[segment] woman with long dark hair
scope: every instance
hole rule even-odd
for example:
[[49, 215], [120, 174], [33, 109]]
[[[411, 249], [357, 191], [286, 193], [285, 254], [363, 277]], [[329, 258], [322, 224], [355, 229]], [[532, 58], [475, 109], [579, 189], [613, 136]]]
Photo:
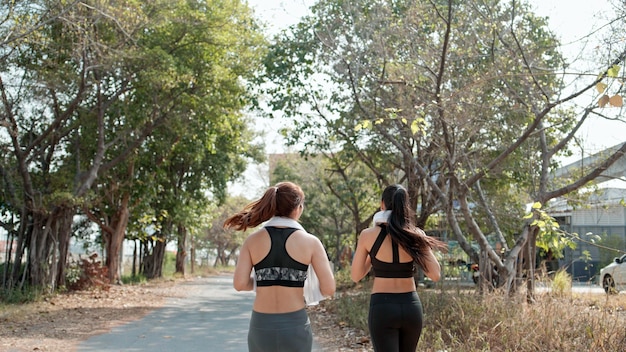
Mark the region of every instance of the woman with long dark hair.
[[[309, 319], [305, 310], [305, 281], [312, 280], [310, 276], [316, 274], [315, 278], [319, 283], [318, 296], [332, 296], [335, 291], [335, 281], [326, 251], [318, 238], [306, 232], [298, 222], [304, 208], [304, 194], [299, 186], [290, 182], [281, 182], [267, 189], [261, 198], [251, 203], [225, 221], [224, 227], [244, 231], [265, 222], [264, 226], [250, 234], [242, 245], [234, 274], [233, 285], [237, 291], [247, 291], [256, 290], [248, 336], [248, 347], [251, 352], [274, 352], [278, 351], [307, 352], [312, 350], [312, 333]], [[313, 271], [308, 270], [311, 264]]]
[[445, 249], [447, 245], [436, 239], [428, 236], [414, 224], [415, 213], [409, 206], [408, 193], [404, 187], [396, 184], [386, 187], [382, 194], [381, 209], [374, 217], [374, 226], [363, 230], [359, 237], [351, 268], [351, 279], [357, 283], [373, 268], [374, 277], [368, 319], [368, 324], [374, 350], [378, 352], [415, 352], [420, 337], [423, 324], [423, 315], [422, 306], [416, 291], [414, 276], [416, 271], [416, 266], [422, 269], [431, 280], [436, 281], [440, 279], [440, 266], [433, 252], [434, 249]]

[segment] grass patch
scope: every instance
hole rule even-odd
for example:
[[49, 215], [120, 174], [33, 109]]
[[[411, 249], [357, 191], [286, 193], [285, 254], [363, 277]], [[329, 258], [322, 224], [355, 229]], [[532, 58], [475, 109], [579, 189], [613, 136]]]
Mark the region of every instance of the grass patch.
[[123, 275], [121, 278], [122, 283], [125, 284], [129, 284], [133, 285], [138, 284], [144, 284], [148, 282], [148, 280], [145, 275], [141, 274], [137, 274], [135, 275]]
[[[571, 293], [564, 295], [565, 290], [555, 294], [546, 293], [538, 294], [535, 303], [527, 305], [525, 295], [521, 294], [512, 297], [495, 293], [480, 295], [472, 290], [463, 290], [441, 287], [437, 289], [420, 289], [419, 294], [424, 310], [424, 327], [418, 347], [419, 351], [475, 352], [498, 351], [534, 352], [539, 351], [622, 351], [626, 343], [626, 295], [584, 294]], [[344, 324], [367, 331], [367, 317], [369, 305], [369, 287], [362, 285], [349, 292], [344, 292], [335, 299], [325, 302], [327, 309], [334, 311], [340, 324]]]
[[21, 304], [39, 301], [47, 295], [41, 288], [27, 286], [21, 289], [0, 290], [0, 304]]

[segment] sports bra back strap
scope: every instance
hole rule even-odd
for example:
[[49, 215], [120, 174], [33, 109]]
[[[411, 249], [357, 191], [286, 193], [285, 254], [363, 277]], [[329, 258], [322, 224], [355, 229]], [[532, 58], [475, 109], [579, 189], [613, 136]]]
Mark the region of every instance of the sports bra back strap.
[[392, 239], [391, 238], [392, 244], [392, 251], [393, 257], [392, 262], [394, 263], [398, 263], [400, 262], [399, 255], [399, 247], [397, 243]]
[[387, 229], [385, 225], [380, 225], [381, 229], [381, 230], [376, 240], [372, 246], [370, 250], [370, 256], [376, 256], [387, 234]]

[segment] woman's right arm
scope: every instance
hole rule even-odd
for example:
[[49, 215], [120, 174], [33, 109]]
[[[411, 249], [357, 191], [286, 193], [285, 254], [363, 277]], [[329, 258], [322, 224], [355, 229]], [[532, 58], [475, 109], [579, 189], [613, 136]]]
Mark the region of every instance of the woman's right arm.
[[249, 249], [250, 236], [244, 242], [241, 248], [238, 260], [236, 266], [233, 279], [233, 287], [238, 291], [252, 291], [254, 288], [254, 279], [251, 275], [253, 266], [251, 256]]
[[357, 243], [357, 247], [354, 254], [351, 266], [351, 279], [355, 282], [359, 281], [368, 274], [371, 268], [371, 261], [367, 247], [365, 238], [367, 236], [363, 233], [367, 230], [363, 230], [360, 235]]

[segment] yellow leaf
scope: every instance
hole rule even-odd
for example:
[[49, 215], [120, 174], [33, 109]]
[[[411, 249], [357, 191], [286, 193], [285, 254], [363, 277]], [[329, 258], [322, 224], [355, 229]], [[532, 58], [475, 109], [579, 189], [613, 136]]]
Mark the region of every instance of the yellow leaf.
[[622, 96], [618, 95], [613, 95], [609, 100], [609, 104], [614, 107], [622, 107], [623, 105], [623, 100]]
[[529, 219], [533, 217], [533, 214], [531, 213], [527, 214], [522, 218], [525, 219]]
[[608, 85], [602, 82], [598, 82], [596, 85], [596, 88], [599, 93], [604, 93]]
[[536, 202], [532, 205], [532, 209], [541, 209], [542, 206], [540, 202]]
[[613, 65], [612, 67], [607, 70], [607, 76], [613, 78], [614, 78], [618, 77], [620, 69], [620, 66], [618, 65]]
[[600, 98], [598, 102], [598, 106], [602, 108], [603, 107], [604, 107], [608, 104], [610, 99], [608, 95], [605, 94]]
[[411, 132], [414, 134], [418, 133], [420, 129], [419, 122], [416, 120], [414, 120], [411, 124]]
[[365, 120], [359, 123], [355, 126], [355, 131], [361, 131], [359, 130], [370, 128], [370, 126], [371, 122], [369, 120]]

